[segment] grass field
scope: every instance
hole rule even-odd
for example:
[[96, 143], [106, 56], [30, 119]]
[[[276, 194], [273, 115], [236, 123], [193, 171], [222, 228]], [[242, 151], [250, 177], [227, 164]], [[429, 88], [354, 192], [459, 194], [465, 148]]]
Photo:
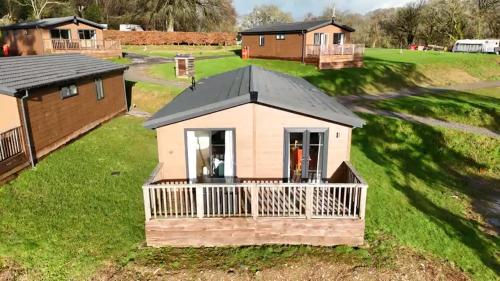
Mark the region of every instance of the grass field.
[[[401, 54], [399, 50], [389, 49], [367, 49], [365, 56], [365, 67], [357, 69], [329, 70], [320, 71], [311, 65], [304, 65], [298, 62], [267, 60], [254, 59], [248, 60], [242, 60], [238, 57], [196, 61], [196, 78], [200, 79], [251, 64], [305, 78], [307, 80], [332, 95], [373, 94], [415, 86], [438, 86], [474, 82], [480, 80], [500, 80], [500, 57], [492, 55], [451, 53], [425, 52], [405, 51]], [[163, 64], [151, 67], [151, 73], [156, 76], [170, 80], [175, 79], [174, 64]]]
[[151, 56], [158, 56], [162, 57], [171, 58], [178, 54], [191, 54], [195, 56], [238, 56], [240, 49], [238, 46], [198, 46], [176, 45], [166, 45], [160, 46], [148, 45], [144, 46], [128, 45], [124, 45], [123, 48], [124, 52], [131, 52]]
[[470, 125], [484, 127], [496, 131], [500, 131], [500, 88], [492, 88], [482, 90], [465, 92], [453, 91], [437, 94], [432, 94], [385, 100], [369, 105], [377, 107], [377, 108], [423, 116]]
[[182, 91], [182, 89], [173, 87], [168, 87], [161, 85], [143, 82], [139, 82], [134, 85], [133, 89], [132, 100], [132, 104], [138, 107], [140, 110], [145, 111], [150, 113], [154, 113], [160, 109], [174, 98], [176, 95]]
[[[353, 131], [351, 159], [356, 168], [369, 183], [366, 217], [366, 237], [369, 247], [365, 249], [342, 247], [328, 248], [275, 246], [210, 249], [144, 249], [144, 218], [141, 186], [158, 162], [155, 133], [142, 127], [143, 119], [123, 116], [114, 119], [42, 160], [35, 169], [23, 171], [17, 179], [0, 187], [0, 280], [4, 269], [13, 264], [20, 267], [29, 280], [47, 280], [88, 279], [108, 264], [123, 266], [135, 262], [155, 268], [199, 270], [249, 267], [251, 271], [295, 261], [300, 257], [323, 257], [331, 263], [339, 259], [353, 261], [361, 266], [392, 267], [392, 258], [404, 248], [459, 268], [476, 280], [497, 280], [500, 273], [500, 239], [483, 231], [484, 223], [473, 206], [494, 187], [500, 186], [500, 140], [431, 127], [373, 115], [362, 115], [368, 125]], [[445, 120], [453, 120], [498, 129], [498, 88], [468, 93], [448, 93], [441, 96], [427, 96], [407, 98], [380, 103], [385, 109], [433, 115]], [[340, 76], [367, 70], [352, 70], [319, 72], [312, 67], [290, 62], [250, 60], [259, 65], [305, 77], [325, 89], [337, 89], [339, 94], [347, 94], [346, 86], [336, 80]], [[474, 79], [498, 79], [498, 73], [490, 72], [499, 66], [489, 60], [495, 56], [474, 55], [461, 62], [451, 62], [461, 54], [446, 54], [435, 60], [436, 64], [459, 69]], [[171, 89], [147, 83], [137, 83], [133, 102], [141, 109], [154, 112], [178, 93], [179, 89]], [[379, 63], [367, 60], [367, 69], [380, 68], [379, 76], [384, 76], [383, 68], [409, 64], [417, 68], [431, 68], [430, 53], [403, 53], [404, 58], [390, 50], [372, 50], [369, 56], [400, 61]], [[244, 63], [238, 58], [226, 58], [224, 63], [218, 60], [198, 61], [196, 70], [201, 77], [240, 67]], [[374, 75], [360, 79], [361, 89], [382, 89], [406, 85], [407, 80], [392, 82], [387, 78], [377, 82]], [[162, 75], [163, 65], [157, 74]]]
[[[27, 269], [37, 279], [63, 279], [87, 277], [105, 263], [126, 263], [132, 260], [167, 254], [166, 258], [173, 262], [177, 260], [166, 250], [143, 250], [137, 249], [144, 239], [142, 200], [140, 187], [157, 162], [154, 133], [142, 128], [142, 119], [121, 116], [44, 159], [35, 170], [25, 171], [19, 178], [0, 188], [0, 204], [4, 210], [0, 215], [0, 257], [17, 262]], [[353, 251], [354, 257], [369, 261], [384, 260], [402, 245], [435, 258], [453, 263], [470, 274], [477, 280], [493, 280], [499, 271], [497, 255], [499, 244], [499, 237], [489, 236], [479, 229], [480, 223], [468, 218], [468, 211], [475, 195], [474, 190], [466, 184], [469, 178], [479, 176], [498, 184], [500, 142], [494, 139], [457, 133], [380, 117], [366, 116], [368, 126], [356, 130], [353, 137], [352, 162], [370, 184], [367, 212], [367, 241], [373, 246], [367, 251]], [[240, 259], [251, 264], [253, 259], [269, 255], [267, 261], [286, 260], [293, 249], [275, 251], [271, 248], [256, 247], [219, 253], [229, 260], [220, 266], [233, 266]], [[198, 250], [188, 249], [183, 254], [183, 259], [165, 266], [182, 268], [202, 254]], [[265, 260], [255, 263], [257, 267], [270, 265]]]

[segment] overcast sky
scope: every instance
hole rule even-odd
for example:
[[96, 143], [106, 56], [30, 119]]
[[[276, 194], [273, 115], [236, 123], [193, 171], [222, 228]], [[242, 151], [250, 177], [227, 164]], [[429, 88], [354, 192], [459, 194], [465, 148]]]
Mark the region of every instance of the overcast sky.
[[[333, 0], [233, 0], [237, 11], [240, 16], [247, 14], [252, 10], [255, 5], [266, 4], [275, 4], [285, 11], [292, 13], [295, 20], [303, 20], [304, 15], [310, 12], [317, 15], [321, 14], [324, 8], [330, 6]], [[399, 7], [414, 0], [336, 0], [334, 2], [337, 9], [363, 13], [380, 8]]]

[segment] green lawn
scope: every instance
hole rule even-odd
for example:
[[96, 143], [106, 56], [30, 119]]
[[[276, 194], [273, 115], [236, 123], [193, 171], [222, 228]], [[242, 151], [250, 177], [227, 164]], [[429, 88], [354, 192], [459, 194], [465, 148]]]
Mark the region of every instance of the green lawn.
[[468, 218], [470, 205], [481, 194], [474, 180], [479, 177], [486, 182], [485, 186], [492, 188], [500, 186], [500, 140], [447, 130], [443, 130], [389, 118], [363, 115], [368, 122], [364, 128], [355, 130], [353, 137], [352, 161], [357, 169], [369, 183], [366, 230], [366, 234], [369, 240], [377, 240], [387, 235], [402, 244], [422, 252], [453, 263], [468, 273], [476, 280], [496, 280], [500, 271], [499, 257], [500, 241], [498, 237], [485, 234], [480, 228], [480, 223]]
[[132, 63], [132, 60], [129, 58], [121, 57], [123, 58], [110, 58], [106, 60], [108, 60], [115, 63], [120, 64], [122, 64], [127, 65]]
[[[141, 185], [157, 163], [154, 133], [142, 128], [142, 120], [129, 117], [121, 117], [116, 119], [42, 160], [36, 169], [23, 172], [20, 177], [0, 189], [0, 204], [3, 210], [0, 217], [0, 257], [17, 262], [40, 278], [55, 279], [83, 278], [89, 276], [105, 263], [126, 263], [135, 259], [158, 266], [155, 256], [165, 261], [162, 265], [172, 269], [183, 268], [205, 256], [225, 257], [227, 262], [202, 263], [196, 270], [205, 266], [235, 267], [240, 262], [258, 268], [299, 255], [327, 255], [332, 250], [306, 250], [298, 248], [254, 247], [229, 250], [213, 250], [210, 255], [202, 249], [171, 250], [137, 249], [144, 239], [142, 196]], [[371, 248], [366, 251], [354, 251], [351, 257], [368, 263], [383, 262], [388, 256], [396, 254], [400, 245], [409, 247], [428, 256], [453, 263], [472, 275], [477, 280], [493, 280], [499, 272], [499, 264], [496, 256], [500, 245], [498, 237], [488, 236], [479, 229], [479, 223], [467, 217], [470, 204], [477, 194], [467, 185], [465, 180], [478, 175], [498, 186], [500, 171], [500, 140], [442, 130], [381, 117], [365, 115], [368, 125], [362, 129], [355, 129], [353, 137], [352, 161], [369, 183], [366, 235]]]
[[460, 123], [476, 126], [481, 126], [496, 131], [500, 131], [500, 88], [491, 88], [482, 90], [466, 92], [452, 91], [444, 93], [423, 95], [385, 100], [369, 105], [382, 109], [406, 113]]
[[157, 163], [157, 155], [154, 132], [141, 127], [143, 120], [130, 117], [120, 117], [108, 123], [43, 159], [35, 169], [25, 171], [16, 179], [0, 188], [0, 269], [2, 259], [14, 260], [19, 263], [35, 276], [31, 279], [49, 279], [53, 280], [84, 279], [105, 262], [126, 255], [144, 241], [144, 219], [141, 186]]
[[[332, 95], [374, 94], [414, 86], [437, 86], [473, 82], [480, 80], [500, 80], [500, 57], [491, 55], [452, 53], [426, 52], [404, 51], [401, 55], [399, 50], [387, 49], [367, 49], [365, 57], [365, 67], [356, 69], [328, 70], [321, 71], [310, 65], [304, 65], [298, 62], [254, 59], [248, 60], [242, 60], [238, 57], [196, 61], [196, 78], [201, 79], [251, 64], [305, 78], [307, 80]], [[152, 75], [170, 80], [175, 79], [174, 64], [168, 64], [156, 65], [151, 68]]]
[[239, 55], [240, 47], [236, 46], [198, 46], [176, 45], [164, 45], [160, 46], [148, 45], [143, 46], [133, 45], [123, 45], [124, 52], [131, 52], [146, 55], [153, 56], [157, 56], [171, 58], [178, 54], [191, 54], [195, 56], [227, 56], [225, 55], [235, 56]]
[[183, 90], [175, 87], [168, 87], [161, 85], [143, 82], [138, 82], [133, 86], [132, 99], [132, 104], [137, 106], [141, 110], [151, 113], [154, 113], [160, 109], [174, 98], [178, 94]]

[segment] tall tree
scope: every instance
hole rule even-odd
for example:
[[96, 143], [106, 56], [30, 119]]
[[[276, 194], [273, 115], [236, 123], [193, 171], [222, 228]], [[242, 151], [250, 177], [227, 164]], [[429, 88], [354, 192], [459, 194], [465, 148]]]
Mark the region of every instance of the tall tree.
[[422, 0], [416, 2], [412, 2], [408, 4], [404, 7], [397, 10], [395, 14], [391, 19], [387, 20], [383, 23], [383, 27], [388, 34], [397, 42], [402, 45], [405, 43], [409, 45], [413, 43], [416, 36], [423, 9], [425, 2]]
[[67, 3], [67, 2], [60, 0], [62, 1], [50, 0], [20, 0], [16, 2], [19, 4], [19, 5], [29, 7], [31, 10], [33, 18], [37, 19], [41, 19], [44, 13], [47, 10], [52, 7], [56, 5], [62, 5]]
[[291, 14], [283, 11], [276, 5], [262, 5], [254, 7], [252, 12], [244, 17], [241, 25], [243, 29], [251, 28], [257, 26], [278, 23], [285, 23], [292, 22], [293, 18]]

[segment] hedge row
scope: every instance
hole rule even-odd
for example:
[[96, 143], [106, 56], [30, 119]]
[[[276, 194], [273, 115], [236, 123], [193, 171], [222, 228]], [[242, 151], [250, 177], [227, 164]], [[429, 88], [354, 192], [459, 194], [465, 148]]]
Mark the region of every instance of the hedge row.
[[118, 40], [125, 45], [168, 45], [177, 44], [200, 45], [235, 45], [237, 33], [219, 32], [213, 32], [209, 33], [199, 32], [172, 32], [150, 31], [130, 31], [104, 30], [104, 39], [109, 40]]

